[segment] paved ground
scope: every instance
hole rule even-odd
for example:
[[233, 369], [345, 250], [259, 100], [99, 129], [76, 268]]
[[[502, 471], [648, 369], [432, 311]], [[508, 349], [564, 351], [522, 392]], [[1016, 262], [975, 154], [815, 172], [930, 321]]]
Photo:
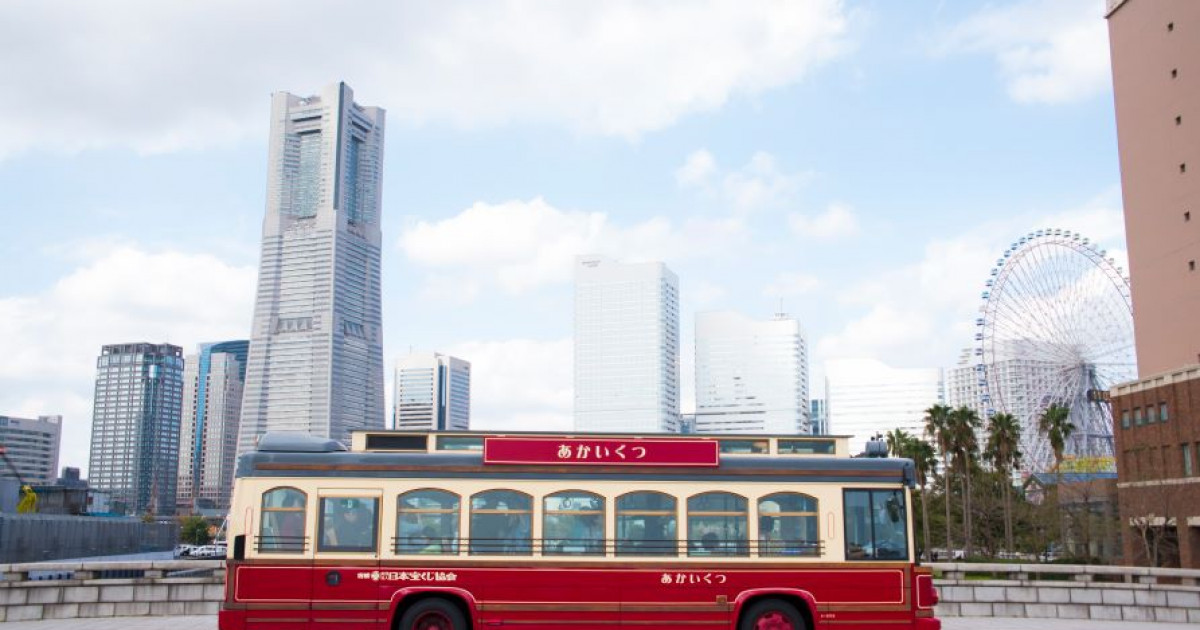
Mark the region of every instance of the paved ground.
[[[181, 616], [177, 617], [130, 617], [10, 622], [2, 624], [3, 630], [216, 630], [216, 616]], [[1142, 622], [1033, 619], [987, 618], [948, 618], [943, 620], [943, 630], [1076, 630], [1080, 629], [1093, 630], [1183, 630], [1194, 627], [1188, 624]]]

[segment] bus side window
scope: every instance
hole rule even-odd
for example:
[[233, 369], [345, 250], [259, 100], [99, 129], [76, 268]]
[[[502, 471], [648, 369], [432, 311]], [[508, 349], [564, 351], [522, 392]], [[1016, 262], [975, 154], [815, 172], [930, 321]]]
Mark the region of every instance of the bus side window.
[[908, 560], [907, 526], [908, 521], [904, 492], [896, 490], [844, 490], [846, 556], [847, 560]]
[[709, 492], [690, 497], [687, 502], [688, 512], [688, 555], [693, 556], [748, 556], [747, 513], [747, 500], [739, 495], [723, 492]]
[[759, 556], [817, 556], [822, 552], [818, 526], [818, 502], [814, 497], [797, 493], [778, 493], [761, 498], [758, 505], [759, 521]]
[[473, 555], [532, 555], [531, 529], [532, 498], [526, 494], [509, 490], [492, 490], [478, 493], [471, 498], [469, 553]]
[[272, 489], [264, 493], [262, 498], [261, 519], [257, 550], [262, 553], [303, 553], [306, 549], [305, 521], [306, 505], [306, 494], [295, 488], [284, 487]]
[[378, 521], [378, 499], [354, 497], [322, 497], [320, 501], [321, 530], [318, 551], [374, 552], [376, 548]]
[[599, 495], [581, 491], [563, 491], [544, 497], [543, 522], [543, 554], [548, 555], [568, 554], [573, 555], [604, 555], [604, 531], [605, 499]]
[[663, 492], [642, 492], [634, 492], [618, 497], [616, 501], [616, 556], [648, 555], [653, 556], [678, 556], [676, 504], [676, 498]]
[[450, 492], [432, 489], [410, 491], [401, 495], [397, 498], [397, 527], [395, 553], [420, 554], [457, 554], [459, 547], [459, 523], [460, 501], [459, 496]]

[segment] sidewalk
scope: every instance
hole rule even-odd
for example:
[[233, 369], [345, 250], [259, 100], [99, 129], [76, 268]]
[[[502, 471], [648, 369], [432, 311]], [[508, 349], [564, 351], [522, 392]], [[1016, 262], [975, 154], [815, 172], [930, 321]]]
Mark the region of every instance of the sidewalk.
[[[120, 617], [9, 622], [0, 625], [3, 630], [217, 630], [216, 616], [178, 616], [174, 617]], [[1076, 630], [1082, 628], [1089, 630], [1185, 630], [1194, 626], [1190, 624], [1122, 621], [1097, 621], [1064, 619], [1018, 618], [965, 618], [943, 618], [943, 630], [1028, 630], [1033, 627], [1042, 630]]]

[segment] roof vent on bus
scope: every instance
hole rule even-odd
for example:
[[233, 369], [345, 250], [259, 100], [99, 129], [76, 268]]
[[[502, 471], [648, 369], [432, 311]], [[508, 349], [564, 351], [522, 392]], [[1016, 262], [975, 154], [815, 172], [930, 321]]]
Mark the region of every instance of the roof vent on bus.
[[862, 456], [870, 458], [883, 458], [888, 456], [889, 449], [886, 441], [879, 439], [872, 439], [866, 442], [865, 449]]
[[261, 452], [290, 452], [323, 453], [342, 451], [347, 451], [346, 447], [336, 440], [319, 437], [304, 433], [288, 432], [274, 432], [265, 434], [258, 439], [257, 450]]

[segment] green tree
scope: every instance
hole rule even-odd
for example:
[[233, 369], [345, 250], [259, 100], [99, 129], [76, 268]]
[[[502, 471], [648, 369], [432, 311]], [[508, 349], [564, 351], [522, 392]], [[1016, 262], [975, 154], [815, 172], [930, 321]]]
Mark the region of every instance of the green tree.
[[202, 516], [188, 516], [181, 519], [180, 533], [181, 541], [185, 543], [197, 545], [205, 545], [211, 542], [212, 537], [209, 532], [209, 524]]
[[936, 473], [937, 463], [935, 449], [929, 442], [912, 437], [907, 444], [907, 451], [904, 456], [914, 461], [915, 476], [921, 492], [922, 514], [922, 523], [924, 538], [924, 548], [925, 558], [928, 559], [931, 549], [927, 489], [931, 474]]
[[976, 433], [982, 423], [977, 413], [969, 407], [961, 406], [950, 413], [948, 447], [951, 452], [953, 465], [959, 475], [962, 493], [963, 524], [963, 538], [965, 542], [965, 552], [968, 557], [973, 555], [971, 505], [971, 471], [979, 449]]
[[952, 410], [948, 405], [936, 404], [926, 410], [925, 425], [925, 434], [934, 441], [942, 459], [942, 467], [945, 483], [943, 484], [945, 509], [945, 542], [948, 553], [953, 557], [953, 545], [951, 535], [950, 500], [950, 468], [949, 464], [950, 420]]
[[[1045, 409], [1038, 419], [1038, 430], [1049, 442], [1054, 456], [1056, 477], [1055, 490], [1055, 507], [1057, 511], [1062, 482], [1061, 465], [1064, 458], [1065, 447], [1067, 441], [1077, 428], [1070, 420], [1070, 407], [1055, 403]], [[1060, 516], [1059, 520], [1060, 538], [1060, 545], [1066, 546], [1065, 522]]]
[[985, 456], [1005, 481], [1002, 488], [1004, 503], [1005, 547], [1009, 553], [1015, 551], [1012, 524], [1012, 477], [1014, 469], [1020, 465], [1022, 454], [1019, 449], [1020, 435], [1020, 425], [1015, 417], [1007, 413], [1000, 413], [992, 416], [989, 420], [987, 430], [988, 435]]

